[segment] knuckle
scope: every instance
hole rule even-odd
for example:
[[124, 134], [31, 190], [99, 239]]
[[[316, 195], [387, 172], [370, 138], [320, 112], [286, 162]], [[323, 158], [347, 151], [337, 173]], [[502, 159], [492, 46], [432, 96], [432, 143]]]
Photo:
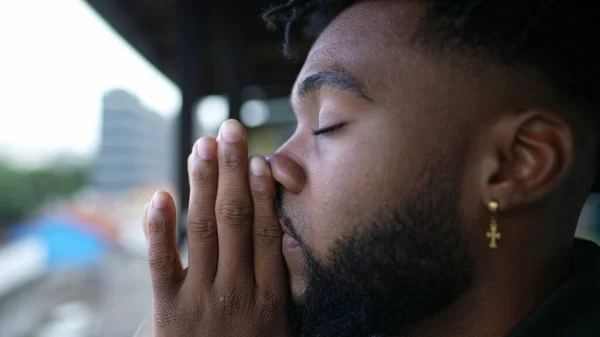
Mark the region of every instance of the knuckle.
[[159, 272], [170, 271], [173, 267], [176, 261], [176, 257], [174, 253], [150, 249], [148, 257], [148, 262], [151, 269]]
[[230, 170], [235, 169], [237, 169], [241, 167], [243, 162], [243, 159], [240, 153], [234, 148], [229, 148], [224, 151], [222, 161], [220, 164], [226, 169]]
[[232, 224], [244, 224], [249, 222], [252, 215], [253, 211], [251, 206], [244, 202], [239, 202], [229, 201], [227, 202], [221, 202], [218, 207], [219, 212], [223, 219], [223, 220], [228, 222]]
[[258, 239], [265, 241], [277, 241], [281, 239], [283, 233], [279, 225], [279, 224], [274, 223], [272, 219], [266, 219], [264, 220], [258, 219], [255, 223], [254, 235]]
[[208, 239], [212, 238], [216, 236], [217, 232], [216, 220], [212, 218], [204, 218], [200, 219], [196, 218], [192, 218], [188, 220], [188, 231], [196, 237], [194, 238]]

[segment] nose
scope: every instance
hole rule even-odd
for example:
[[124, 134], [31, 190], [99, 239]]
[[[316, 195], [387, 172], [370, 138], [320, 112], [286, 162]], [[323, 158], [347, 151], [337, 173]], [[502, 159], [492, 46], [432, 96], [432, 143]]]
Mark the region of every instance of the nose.
[[285, 191], [295, 194], [299, 194], [303, 190], [306, 183], [306, 175], [303, 169], [296, 161], [281, 153], [275, 153], [267, 158], [270, 165], [273, 176], [276, 181], [284, 187]]

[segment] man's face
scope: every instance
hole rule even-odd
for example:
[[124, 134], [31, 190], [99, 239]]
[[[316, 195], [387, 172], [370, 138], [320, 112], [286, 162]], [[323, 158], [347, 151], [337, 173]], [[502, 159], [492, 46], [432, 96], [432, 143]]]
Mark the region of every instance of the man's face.
[[[471, 283], [474, 264], [465, 235], [463, 214], [465, 150], [473, 121], [467, 97], [473, 89], [459, 73], [429, 59], [410, 44], [409, 40], [423, 11], [423, 4], [380, 1], [359, 3], [343, 13], [324, 31], [313, 47], [298, 78], [292, 94], [292, 103], [298, 119], [297, 131], [272, 159], [273, 173], [282, 186], [278, 207], [284, 227], [298, 241], [297, 245], [286, 235], [283, 249], [288, 267], [292, 302], [290, 312], [298, 333], [308, 336], [365, 336], [396, 333], [408, 324], [439, 311], [456, 299]], [[313, 131], [334, 126], [331, 131], [314, 135]]]

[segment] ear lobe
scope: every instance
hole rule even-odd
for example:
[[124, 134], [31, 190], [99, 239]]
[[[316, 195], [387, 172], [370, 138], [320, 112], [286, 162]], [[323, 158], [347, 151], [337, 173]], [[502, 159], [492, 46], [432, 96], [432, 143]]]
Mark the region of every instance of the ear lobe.
[[498, 124], [494, 131], [500, 134], [496, 138], [499, 143], [495, 145], [497, 160], [497, 170], [489, 177], [486, 195], [491, 199], [498, 200], [504, 209], [517, 207], [527, 204], [532, 204], [546, 197], [561, 185], [573, 161], [574, 138], [570, 127], [563, 119], [552, 113], [541, 109], [533, 109], [518, 114], [514, 114]]

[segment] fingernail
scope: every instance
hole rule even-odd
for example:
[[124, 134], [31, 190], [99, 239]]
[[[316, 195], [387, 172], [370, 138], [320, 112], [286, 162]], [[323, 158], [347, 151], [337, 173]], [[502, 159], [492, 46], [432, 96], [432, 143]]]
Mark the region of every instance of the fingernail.
[[154, 195], [152, 199], [152, 203], [155, 208], [159, 209], [163, 209], [167, 207], [168, 202], [168, 198], [166, 194], [166, 193], [159, 191], [154, 194]]
[[216, 155], [216, 150], [214, 146], [214, 143], [209, 140], [211, 139], [206, 138], [202, 138], [197, 141], [197, 142], [195, 147], [197, 156], [205, 160], [209, 160], [213, 159]]
[[265, 175], [268, 171], [268, 168], [266, 163], [259, 157], [252, 157], [250, 161], [250, 170], [253, 175], [257, 176], [261, 176]]
[[224, 122], [220, 130], [220, 135], [223, 140], [228, 143], [237, 143], [242, 139], [242, 135], [243, 131], [241, 126], [238, 121], [231, 120], [227, 120], [229, 121]]

